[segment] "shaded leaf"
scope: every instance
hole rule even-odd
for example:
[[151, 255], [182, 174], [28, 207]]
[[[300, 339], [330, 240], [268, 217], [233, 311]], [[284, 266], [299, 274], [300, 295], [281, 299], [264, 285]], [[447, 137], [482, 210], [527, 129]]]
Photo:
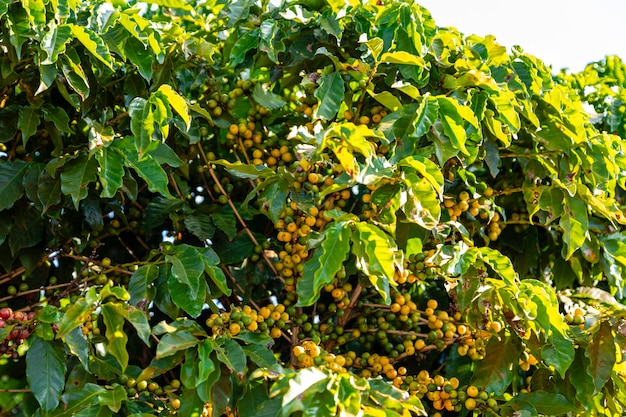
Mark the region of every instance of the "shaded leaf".
[[92, 306], [85, 298], [81, 297], [66, 310], [64, 314], [55, 338], [59, 339], [64, 337], [84, 322], [87, 315], [91, 312]]
[[26, 377], [34, 395], [44, 411], [50, 411], [56, 408], [59, 403], [60, 397], [65, 384], [66, 360], [63, 344], [56, 341], [47, 341], [35, 336], [26, 354]]
[[439, 117], [446, 135], [449, 139], [455, 149], [469, 156], [470, 154], [465, 145], [467, 137], [463, 124], [463, 119], [460, 112], [460, 106], [456, 100], [452, 98], [439, 96], [437, 99], [439, 107]]
[[124, 164], [124, 160], [121, 154], [112, 148], [103, 147], [95, 156], [100, 166], [99, 175], [99, 179], [102, 186], [102, 190], [100, 196], [104, 198], [110, 198], [114, 197], [116, 192], [123, 186]]
[[61, 173], [61, 190], [63, 194], [71, 196], [75, 209], [78, 210], [79, 204], [87, 195], [88, 191], [88, 184], [96, 180], [96, 175], [98, 166], [95, 158], [90, 158], [86, 155], [82, 154], [76, 158], [67, 162], [63, 165], [63, 169]]
[[194, 335], [187, 331], [183, 330], [179, 330], [171, 333], [168, 333], [162, 336], [157, 346], [156, 357], [158, 359], [164, 358], [172, 355], [179, 351], [188, 349], [197, 345], [199, 340]]
[[598, 329], [594, 334], [592, 339], [585, 351], [586, 356], [590, 362], [586, 369], [588, 374], [593, 378], [594, 385], [596, 393], [600, 391], [611, 376], [616, 360], [616, 352], [614, 338], [610, 324], [606, 321], [602, 321]]
[[204, 263], [202, 255], [193, 247], [186, 245], [180, 245], [175, 247], [172, 255], [166, 255], [165, 260], [172, 264], [171, 272], [174, 279], [188, 288], [189, 292], [194, 299], [197, 296], [200, 286], [205, 284], [200, 279], [204, 270]]
[[23, 182], [23, 178], [29, 166], [29, 163], [21, 160], [15, 161], [4, 161], [0, 166], [0, 210], [4, 210], [13, 206], [14, 203], [23, 196], [24, 192]]
[[246, 364], [246, 359], [245, 354], [241, 346], [235, 341], [227, 337], [220, 337], [216, 340], [217, 344], [213, 346], [217, 354], [217, 358], [229, 368], [233, 372], [240, 375], [244, 372]]
[[496, 337], [492, 337], [485, 348], [486, 353], [485, 359], [478, 362], [471, 380], [473, 385], [482, 387], [490, 393], [492, 392], [497, 396], [502, 395], [507, 389], [512, 382], [514, 377], [513, 366], [516, 365], [521, 352], [519, 343], [510, 338], [503, 342]]
[[30, 137], [34, 135], [40, 122], [41, 113], [40, 109], [30, 106], [26, 106], [28, 107], [23, 107], [20, 111], [17, 124], [18, 129], [22, 132], [22, 142], [23, 146], [26, 146], [27, 142]]
[[107, 348], [107, 352], [116, 358], [123, 372], [126, 368], [129, 360], [129, 354], [127, 348], [128, 337], [124, 331], [125, 314], [123, 305], [111, 303], [106, 303], [101, 306], [101, 312], [106, 328], [105, 336], [108, 342], [106, 346]]
[[99, 394], [98, 398], [100, 406], [106, 406], [112, 411], [117, 413], [120, 409], [122, 405], [122, 402], [128, 400], [126, 389], [122, 386], [118, 384], [114, 384], [112, 389], [108, 389], [103, 392]]
[[331, 73], [323, 75], [318, 79], [319, 87], [315, 90], [314, 94], [318, 99], [319, 105], [316, 110], [316, 116], [324, 120], [331, 120], [336, 116], [344, 97], [344, 80], [338, 72], [331, 72]]
[[350, 250], [350, 239], [352, 232], [350, 228], [343, 222], [334, 222], [324, 230], [324, 239], [319, 247], [314, 250], [313, 256], [304, 263], [304, 270], [301, 278], [297, 281], [296, 285], [298, 296], [297, 306], [307, 306], [313, 304], [319, 298], [321, 289], [326, 284], [332, 283], [337, 272], [341, 269], [346, 258]]

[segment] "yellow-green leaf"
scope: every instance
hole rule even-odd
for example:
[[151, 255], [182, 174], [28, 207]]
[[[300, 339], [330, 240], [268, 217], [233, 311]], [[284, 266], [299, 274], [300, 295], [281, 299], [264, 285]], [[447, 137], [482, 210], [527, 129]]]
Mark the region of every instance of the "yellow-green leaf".
[[163, 94], [166, 98], [168, 103], [172, 108], [184, 121], [188, 130], [191, 123], [191, 117], [189, 113], [188, 105], [185, 99], [179, 94], [169, 85], [163, 83], [156, 92]]

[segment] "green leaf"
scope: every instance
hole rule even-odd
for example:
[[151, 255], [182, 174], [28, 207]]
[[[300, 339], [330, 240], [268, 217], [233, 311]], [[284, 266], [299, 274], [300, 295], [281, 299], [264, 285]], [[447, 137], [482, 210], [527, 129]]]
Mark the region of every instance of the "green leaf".
[[378, 58], [382, 52], [384, 47], [384, 43], [382, 39], [375, 37], [374, 37], [365, 42], [364, 42], [367, 46], [369, 50], [370, 50], [375, 61], [378, 61]]
[[191, 332], [184, 330], [180, 330], [163, 335], [157, 346], [156, 354], [157, 360], [174, 354], [179, 351], [191, 348], [198, 344], [198, 340]]
[[272, 179], [264, 181], [261, 185], [265, 188], [258, 194], [257, 199], [262, 205], [263, 207], [267, 207], [267, 213], [272, 223], [276, 223], [279, 219], [291, 190], [289, 184], [277, 176], [275, 181]]
[[480, 260], [492, 267], [496, 274], [498, 274], [503, 280], [506, 285], [510, 286], [514, 286], [518, 278], [518, 274], [514, 269], [511, 260], [507, 257], [503, 255], [497, 250], [486, 247], [477, 248], [475, 247], [470, 247], [463, 255], [460, 262], [456, 265], [456, 273], [465, 274], [469, 268], [476, 265], [477, 260]]
[[60, 107], [56, 107], [50, 104], [45, 104], [42, 108], [43, 113], [43, 117], [45, 121], [52, 122], [56, 128], [65, 133], [72, 134], [73, 132], [69, 125], [70, 121], [69, 117], [65, 110]]
[[133, 37], [128, 39], [127, 39], [123, 49], [129, 63], [135, 65], [140, 75], [148, 82], [152, 81], [153, 71], [153, 67], [155, 63], [155, 57], [151, 50], [139, 40]]
[[186, 10], [192, 10], [193, 6], [185, 0], [149, 0], [144, 2], [149, 4], [153, 4], [169, 8], [176, 8]]
[[217, 228], [224, 232], [228, 238], [232, 240], [236, 237], [237, 233], [237, 221], [234, 212], [230, 208], [230, 206], [223, 206], [220, 212], [216, 212], [211, 215], [213, 221]]
[[17, 126], [22, 134], [22, 142], [23, 146], [26, 146], [27, 142], [30, 137], [34, 135], [40, 122], [41, 113], [40, 109], [31, 106], [27, 106], [22, 108], [19, 114]]
[[389, 292], [389, 287], [390, 283], [395, 284], [393, 277], [395, 273], [395, 267], [394, 265], [397, 248], [393, 239], [376, 226], [364, 222], [360, 222], [355, 224], [358, 232], [352, 236], [352, 250], [356, 257], [357, 267], [367, 276], [374, 287], [379, 293], [387, 305], [391, 300]]
[[199, 287], [205, 283], [201, 279], [204, 269], [204, 261], [202, 256], [195, 247], [185, 245], [180, 245], [175, 247], [172, 255], [166, 255], [165, 260], [172, 264], [172, 277], [180, 283], [187, 287], [193, 298], [197, 298]]
[[47, 412], [53, 410], [58, 406], [60, 397], [65, 384], [66, 362], [66, 358], [63, 344], [56, 341], [47, 341], [35, 336], [26, 354], [26, 377], [33, 394], [41, 406], [42, 409]]
[[557, 370], [562, 377], [564, 377], [566, 371], [573, 362], [575, 354], [574, 348], [572, 345], [572, 341], [566, 338], [559, 331], [553, 331], [551, 340], [544, 345], [541, 350], [541, 355], [547, 365], [552, 366]]
[[254, 345], [243, 346], [243, 350], [247, 357], [251, 359], [253, 363], [260, 367], [264, 368], [268, 368], [277, 363], [274, 354], [272, 350], [268, 348], [266, 344], [252, 344]]
[[431, 160], [421, 156], [414, 155], [403, 159], [398, 164], [398, 166], [403, 166], [412, 168], [425, 178], [439, 195], [443, 195], [444, 178], [441, 168], [432, 161]]
[[571, 384], [576, 390], [576, 398], [588, 412], [593, 406], [593, 398], [595, 389], [594, 378], [586, 372], [590, 362], [583, 349], [578, 349], [576, 352], [576, 358], [574, 363], [569, 369], [569, 380]]
[[181, 167], [184, 163], [174, 151], [167, 144], [163, 143], [157, 143], [156, 148], [149, 151], [148, 150], [148, 154], [154, 158], [159, 164], [164, 165], [168, 165], [172, 167]]
[[205, 214], [198, 213], [198, 214], [186, 214], [183, 220], [186, 229], [196, 236], [202, 241], [205, 241], [212, 238], [215, 232], [215, 227], [209, 215]]
[[41, 202], [38, 197], [37, 191], [39, 183], [39, 178], [41, 174], [45, 167], [43, 164], [35, 163], [29, 165], [29, 167], [23, 178], [23, 183], [24, 189], [26, 193], [27, 198], [33, 202], [33, 204], [39, 208], [41, 207]]
[[149, 203], [144, 212], [143, 224], [148, 230], [159, 226], [163, 224], [165, 220], [169, 218], [169, 214], [177, 211], [182, 208], [183, 208], [184, 204], [181, 200], [169, 199], [160, 196], [155, 198]]
[[270, 60], [276, 64], [279, 64], [278, 54], [285, 51], [285, 45], [282, 39], [283, 34], [282, 34], [280, 22], [273, 19], [268, 18], [259, 25], [259, 50], [265, 52]]
[[149, 264], [139, 267], [132, 275], [128, 284], [128, 292], [130, 296], [129, 304], [136, 305], [141, 302], [145, 302], [154, 298], [154, 288], [152, 287], [153, 283], [159, 275], [159, 267], [154, 264]]
[[211, 261], [204, 257], [205, 263], [205, 272], [207, 273], [214, 283], [223, 294], [230, 296], [233, 291], [228, 287], [226, 277], [222, 269]]
[[181, 401], [181, 407], [178, 411], [178, 414], [182, 416], [201, 416], [203, 412], [205, 406], [205, 402], [200, 398], [196, 389], [183, 389], [182, 393], [180, 397]]
[[367, 93], [371, 96], [378, 102], [384, 106], [388, 109], [392, 111], [396, 111], [402, 108], [402, 104], [400, 100], [394, 95], [388, 91], [384, 91], [380, 93], [376, 93], [370, 90], [367, 90]]
[[188, 130], [191, 123], [191, 117], [189, 113], [188, 105], [185, 99], [180, 95], [169, 85], [163, 83], [156, 92], [162, 94], [166, 97], [168, 103], [177, 114], [182, 118], [186, 126]]
[[[254, 50], [258, 47], [259, 39], [259, 30], [260, 29], [256, 28], [253, 30], [245, 33], [239, 37], [233, 46], [230, 51], [229, 60], [230, 65], [235, 66], [243, 62], [247, 53], [252, 50]], [[262, 103], [260, 100], [256, 102]], [[262, 88], [260, 91], [263, 92]]]
[[520, 128], [520, 119], [518, 110], [513, 106], [516, 101], [515, 95], [512, 91], [501, 90], [496, 94], [492, 94], [488, 97], [494, 104], [499, 114], [501, 120], [509, 127], [512, 132], [517, 132]]
[[139, 337], [146, 345], [150, 346], [150, 340], [151, 330], [148, 318], [143, 310], [137, 309], [133, 309], [128, 312], [128, 320], [132, 325], [135, 329]]
[[252, 97], [256, 103], [257, 103], [268, 109], [273, 110], [281, 109], [286, 103], [282, 98], [268, 89], [267, 86], [262, 83], [256, 83], [252, 93]]
[[107, 341], [107, 352], [117, 359], [118, 362], [121, 366], [123, 372], [126, 368], [129, 360], [129, 353], [127, 349], [127, 345], [128, 337], [124, 331], [125, 315], [124, 307], [121, 304], [108, 303], [101, 305], [101, 312], [106, 328], [105, 334]]
[[316, 111], [316, 117], [326, 120], [330, 120], [334, 119], [344, 98], [344, 81], [339, 72], [331, 72], [331, 73], [323, 75], [318, 80], [319, 87], [315, 90], [314, 94], [318, 101], [319, 105]]
[[124, 160], [121, 154], [112, 148], [103, 147], [95, 155], [97, 161], [100, 167], [99, 173], [99, 177], [102, 188], [100, 196], [103, 198], [110, 198], [114, 197], [116, 193], [123, 185], [124, 165]]
[[426, 134], [431, 127], [435, 122], [439, 113], [439, 105], [437, 100], [432, 97], [424, 97], [421, 101], [413, 119], [411, 123], [413, 128], [412, 137], [419, 138]]
[[91, 311], [93, 307], [85, 298], [81, 297], [76, 300], [65, 312], [62, 320], [60, 324], [56, 335], [56, 339], [64, 338], [68, 334], [74, 329], [84, 322], [86, 317]]
[[33, 36], [30, 23], [30, 17], [25, 7], [18, 7], [16, 8], [12, 8], [11, 12], [8, 16], [11, 28], [10, 39], [11, 43], [15, 48], [15, 50], [18, 60], [22, 60], [22, 48], [25, 42]]
[[426, 178], [422, 179], [413, 174], [405, 173], [406, 195], [406, 202], [403, 208], [407, 221], [415, 222], [427, 230], [430, 230], [438, 226], [441, 213], [441, 202], [438, 194]]
[[[159, 302], [160, 307], [171, 309], [172, 303], [185, 311], [192, 317], [198, 317], [203, 310], [207, 291], [207, 287], [206, 282], [202, 279], [198, 284], [198, 286], [192, 294], [193, 289], [188, 285], [179, 281], [178, 279], [174, 278], [173, 274], [170, 274], [166, 282], [166, 288], [157, 290], [157, 296], [154, 302]], [[169, 299], [171, 296], [171, 302]]]
[[88, 194], [88, 185], [96, 180], [96, 175], [98, 166], [95, 158], [89, 158], [86, 154], [81, 154], [76, 158], [67, 162], [63, 165], [63, 169], [61, 173], [61, 190], [63, 194], [71, 196], [75, 209], [78, 210], [79, 204]]
[[140, 155], [138, 159], [141, 159], [151, 143], [154, 132], [154, 118], [151, 104], [145, 99], [141, 97], [136, 97], [131, 102], [129, 106], [129, 113], [131, 120], [131, 128], [134, 138], [135, 148]]
[[148, 185], [148, 189], [153, 192], [161, 194], [163, 196], [170, 198], [172, 197], [168, 189], [169, 180], [167, 174], [156, 160], [150, 154], [145, 154], [141, 160], [138, 159], [138, 153], [130, 153], [126, 155], [127, 160], [130, 165]]
[[46, 8], [44, 3], [36, 0], [22, 0], [22, 7], [27, 11], [31, 25], [35, 31], [40, 32], [46, 23]]
[[232, 371], [240, 376], [243, 375], [246, 364], [246, 356], [241, 346], [235, 341], [227, 337], [220, 337], [216, 340], [217, 344], [213, 346], [217, 354], [217, 358], [223, 363]]
[[96, 58], [106, 65], [109, 69], [113, 70], [113, 60], [107, 47], [102, 38], [94, 32], [86, 27], [73, 24], [70, 24], [70, 28], [72, 33], [77, 40], [82, 43], [89, 52]]
[[456, 100], [452, 98], [438, 96], [437, 100], [439, 107], [439, 115], [443, 128], [444, 132], [454, 147], [456, 149], [469, 157], [471, 155], [465, 146], [466, 138], [466, 133], [463, 124], [463, 120], [461, 113], [460, 106]]
[[345, 222], [334, 222], [323, 231], [324, 239], [319, 247], [314, 250], [313, 256], [304, 263], [304, 270], [302, 276], [296, 283], [296, 290], [298, 294], [298, 299], [297, 306], [306, 306], [311, 305], [316, 302], [320, 295], [321, 288], [325, 285], [333, 282], [336, 273], [340, 270], [350, 251], [350, 239], [352, 232]]
[[490, 133], [494, 136], [506, 147], [510, 146], [511, 142], [511, 137], [505, 134], [502, 127], [502, 123], [495, 118], [490, 110], [486, 111], [487, 116], [483, 120], [488, 129]]
[[515, 410], [529, 409], [526, 407], [530, 406], [537, 412], [546, 415], [554, 416], [566, 414], [577, 410], [573, 403], [569, 401], [566, 397], [560, 394], [543, 391], [539, 390], [534, 392], [518, 394], [506, 404], [510, 406]]
[[397, 51], [395, 52], [388, 52], [383, 54], [380, 59], [380, 62], [395, 64], [415, 65], [416, 66], [424, 67], [425, 65], [423, 58], [409, 53], [404, 51]]
[[213, 350], [214, 344], [213, 340], [208, 338], [200, 342], [198, 346], [198, 354], [199, 358], [198, 365], [198, 374], [196, 378], [195, 385], [196, 386], [205, 381], [209, 378], [210, 374], [214, 372], [216, 368], [215, 364], [210, 357], [210, 355]]
[[64, 340], [73, 355], [77, 356], [81, 363], [85, 369], [89, 369], [89, 354], [90, 348], [89, 343], [86, 338], [82, 333], [80, 328], [76, 327], [70, 332], [65, 335]]
[[512, 382], [514, 377], [513, 366], [516, 366], [520, 353], [520, 346], [515, 339], [508, 338], [504, 341], [500, 340], [496, 337], [492, 337], [485, 348], [486, 353], [484, 360], [478, 361], [471, 380], [473, 385], [483, 387], [487, 392], [492, 393], [497, 397], [503, 394]]
[[70, 40], [72, 35], [71, 26], [64, 24], [58, 25], [53, 21], [49, 21], [49, 31], [44, 36], [40, 45], [41, 50], [45, 55], [41, 62], [42, 65], [55, 64], [60, 54], [65, 53], [67, 44]]
[[[308, 395], [312, 396], [326, 389], [322, 384], [328, 379], [328, 375], [315, 367], [309, 367], [297, 371], [288, 381], [288, 389], [283, 395], [282, 403], [283, 413], [289, 416], [292, 412], [304, 409], [302, 402], [303, 398]], [[315, 384], [320, 387], [316, 390], [314, 388]], [[270, 397], [274, 396], [272, 392], [270, 392]]]
[[[81, 66], [80, 58], [74, 49], [68, 49], [65, 54], [60, 55], [58, 64], [59, 64], [65, 78], [70, 87], [84, 100], [89, 96], [90, 88], [88, 79]], [[60, 83], [57, 77], [56, 84], [62, 92], [65, 87]]]
[[[37, 208], [33, 206], [29, 206], [26, 210], [22, 210], [15, 214], [13, 218], [15, 222], [11, 230], [9, 237], [9, 244], [12, 254], [17, 254], [21, 249], [32, 247], [41, 241], [44, 231], [44, 222]], [[24, 263], [24, 258], [19, 259]]]
[[105, 388], [92, 383], [86, 383], [83, 387], [67, 391], [62, 395], [62, 401], [65, 406], [61, 411], [54, 414], [55, 417], [70, 417], [74, 416], [82, 410], [91, 408], [91, 407], [99, 404], [99, 395], [105, 392]]
[[108, 407], [112, 411], [117, 413], [121, 408], [123, 402], [128, 400], [127, 394], [125, 388], [118, 384], [114, 384], [112, 389], [108, 389], [98, 395], [99, 405]]
[[180, 350], [172, 355], [169, 355], [163, 358], [159, 358], [153, 357], [149, 365], [148, 364], [135, 379], [139, 381], [152, 379], [164, 374], [179, 366], [183, 360], [186, 351]]
[[224, 166], [227, 171], [232, 175], [238, 178], [247, 179], [268, 178], [276, 175], [276, 173], [270, 168], [260, 165], [253, 165], [240, 162], [230, 162], [226, 160], [219, 160], [211, 162], [214, 164]]
[[331, 149], [343, 167], [346, 173], [354, 178], [358, 173], [358, 167], [354, 152], [358, 152], [365, 156], [368, 160], [374, 155], [373, 143], [366, 138], [371, 137], [378, 137], [376, 133], [363, 124], [357, 126], [350, 122], [346, 123], [335, 123], [325, 132], [321, 149], [323, 149], [327, 147]]
[[573, 197], [567, 193], [564, 193], [563, 208], [563, 212], [560, 219], [559, 225], [563, 230], [564, 254], [564, 259], [569, 259], [575, 251], [583, 245], [587, 237], [588, 229], [588, 216], [587, 205], [577, 195]]
[[14, 203], [22, 197], [24, 193], [23, 178], [30, 165], [27, 161], [18, 160], [16, 161], [4, 161], [0, 165], [0, 211], [12, 207]]
[[602, 321], [585, 351], [586, 356], [590, 362], [587, 368], [587, 372], [593, 379], [596, 394], [600, 391], [611, 377], [616, 360], [616, 351], [614, 338], [610, 324], [606, 321]]

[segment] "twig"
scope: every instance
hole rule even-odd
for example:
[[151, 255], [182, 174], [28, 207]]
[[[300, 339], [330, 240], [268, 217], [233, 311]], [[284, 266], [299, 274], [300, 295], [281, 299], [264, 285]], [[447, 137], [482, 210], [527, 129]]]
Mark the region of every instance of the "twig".
[[[218, 178], [214, 170], [207, 161], [207, 165], [208, 171], [211, 176], [217, 185], [222, 195], [226, 196], [228, 200], [227, 202], [233, 211], [237, 219], [253, 243], [258, 247], [259, 244], [253, 233], [252, 233], [234, 205], [228, 193], [226, 192]], [[278, 272], [274, 266], [272, 262], [264, 252], [261, 254], [268, 265], [275, 275], [275, 277], [284, 283], [284, 279]]]

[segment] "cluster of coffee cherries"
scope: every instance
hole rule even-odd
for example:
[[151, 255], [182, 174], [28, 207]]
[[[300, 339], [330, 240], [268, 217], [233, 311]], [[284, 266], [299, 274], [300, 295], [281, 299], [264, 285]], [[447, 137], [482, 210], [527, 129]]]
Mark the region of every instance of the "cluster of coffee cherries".
[[253, 332], [259, 332], [268, 334], [275, 339], [281, 337], [283, 331], [291, 321], [290, 316], [284, 304], [270, 304], [257, 310], [247, 305], [240, 307], [235, 307], [228, 312], [224, 312], [220, 314], [214, 313], [206, 320], [206, 324], [211, 330], [214, 335], [225, 334], [232, 336], [236, 336], [244, 329]]
[[441, 417], [440, 411], [456, 412], [457, 413], [465, 409], [469, 411], [477, 410], [490, 413], [496, 413], [499, 408], [497, 401], [485, 390], [473, 385], [468, 385], [460, 386], [459, 380], [455, 377], [447, 378], [441, 375], [431, 376], [428, 371], [422, 369], [416, 377], [407, 378], [408, 388], [411, 394], [417, 395], [421, 399], [426, 399], [432, 404], [432, 408], [437, 411], [432, 415]]
[[[167, 385], [162, 386], [157, 382], [150, 380], [138, 380], [126, 374], [121, 374], [118, 379], [119, 384], [125, 387], [128, 396], [133, 397], [144, 396], [153, 398], [161, 401], [165, 401], [172, 410], [177, 410], [181, 407], [181, 402], [177, 395], [180, 393], [181, 385], [180, 380], [176, 379], [171, 380]], [[167, 398], [163, 396], [167, 394]]]
[[5, 329], [6, 335], [0, 342], [0, 357], [10, 357], [17, 360], [20, 356], [18, 348], [31, 334], [34, 328], [33, 320], [35, 316], [34, 312], [27, 313], [20, 311], [13, 311], [10, 307], [0, 308], [0, 330]]
[[346, 368], [352, 367], [357, 357], [355, 351], [350, 351], [345, 354], [338, 354], [330, 353], [311, 340], [305, 340], [300, 344], [293, 347], [292, 352], [296, 362], [295, 365], [300, 368], [315, 366], [324, 366], [336, 372], [346, 372]]

